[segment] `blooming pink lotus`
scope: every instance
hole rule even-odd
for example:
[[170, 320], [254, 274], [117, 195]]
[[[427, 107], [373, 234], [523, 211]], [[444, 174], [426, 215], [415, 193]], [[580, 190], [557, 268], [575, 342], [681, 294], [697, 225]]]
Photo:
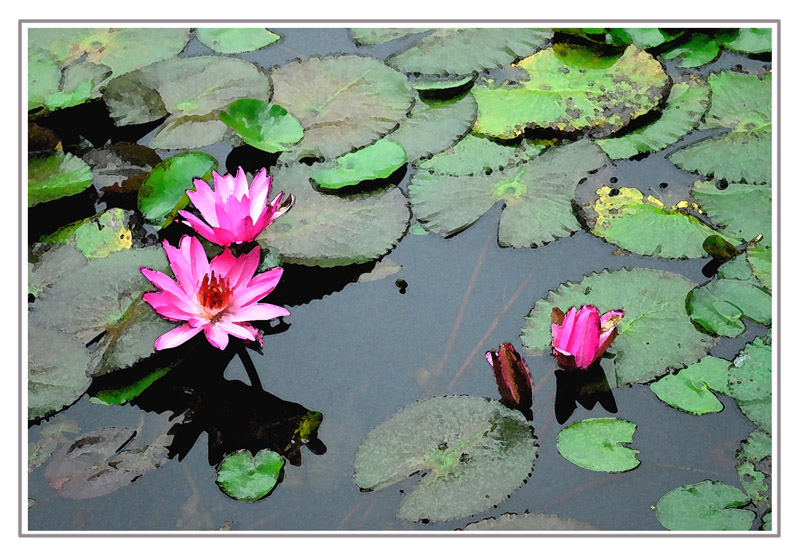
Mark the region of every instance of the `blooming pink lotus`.
[[162, 272], [141, 267], [142, 274], [162, 291], [145, 293], [142, 298], [153, 307], [158, 314], [167, 319], [185, 323], [159, 337], [154, 344], [156, 350], [174, 347], [183, 343], [202, 331], [213, 346], [223, 350], [228, 345], [228, 335], [261, 343], [261, 331], [250, 325], [250, 321], [269, 320], [291, 314], [285, 308], [258, 302], [275, 288], [283, 272], [282, 268], [275, 268], [254, 276], [260, 257], [260, 248], [256, 247], [236, 259], [228, 248], [209, 262], [202, 246], [196, 237], [183, 236], [177, 249], [164, 240], [164, 249], [177, 282]]
[[213, 171], [214, 191], [204, 180], [194, 179], [195, 190], [188, 190], [187, 194], [193, 204], [199, 211], [205, 221], [187, 211], [182, 210], [178, 212], [194, 230], [208, 240], [222, 246], [252, 241], [271, 223], [290, 209], [295, 201], [293, 195], [289, 195], [288, 199], [282, 202], [283, 192], [279, 193], [271, 202], [267, 202], [271, 189], [272, 177], [266, 175], [266, 169], [260, 169], [249, 187], [244, 171], [239, 167], [235, 179], [232, 174], [220, 175]]
[[551, 316], [552, 345], [557, 364], [564, 370], [585, 370], [598, 361], [614, 340], [617, 334], [617, 325], [624, 315], [622, 311], [610, 311], [600, 316], [598, 309], [591, 305], [584, 305], [579, 310], [574, 307], [570, 308], [566, 315], [558, 308], [553, 308]]

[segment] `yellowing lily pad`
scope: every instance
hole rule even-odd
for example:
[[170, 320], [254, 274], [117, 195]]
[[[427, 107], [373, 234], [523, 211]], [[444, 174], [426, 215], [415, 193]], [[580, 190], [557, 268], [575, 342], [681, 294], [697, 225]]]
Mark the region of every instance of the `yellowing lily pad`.
[[546, 128], [562, 131], [590, 130], [595, 137], [606, 136], [620, 129], [633, 119], [654, 110], [668, 90], [669, 79], [659, 62], [646, 52], [632, 45], [619, 57], [598, 55], [587, 49], [556, 45], [520, 61], [515, 65], [526, 71], [530, 78], [517, 85], [477, 86], [472, 89], [478, 103], [479, 116], [474, 129], [476, 133], [507, 139], [521, 135], [526, 128]]
[[130, 221], [133, 214], [133, 210], [124, 210], [120, 208], [111, 208], [95, 216], [60, 229], [51, 235], [40, 239], [44, 242], [70, 244], [76, 248], [88, 258], [103, 258], [113, 252], [132, 248], [132, 232], [130, 226]]

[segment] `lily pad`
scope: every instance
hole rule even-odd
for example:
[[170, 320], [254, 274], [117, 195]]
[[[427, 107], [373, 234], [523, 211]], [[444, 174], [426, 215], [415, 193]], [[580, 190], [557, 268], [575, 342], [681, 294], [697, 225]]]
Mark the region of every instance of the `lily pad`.
[[755, 516], [752, 511], [739, 508], [749, 504], [750, 500], [741, 490], [717, 481], [706, 480], [699, 483], [682, 486], [667, 493], [659, 500], [655, 507], [658, 520], [667, 530], [692, 531], [750, 530]]
[[771, 248], [761, 247], [758, 246], [754, 247], [748, 247], [746, 251], [746, 258], [752, 269], [754, 275], [764, 287], [771, 291], [772, 289], [772, 252]]
[[130, 226], [133, 211], [119, 208], [111, 208], [93, 217], [62, 228], [50, 235], [41, 239], [43, 242], [68, 244], [75, 247], [89, 259], [106, 257], [113, 252], [130, 249], [132, 245], [132, 234]]
[[376, 490], [396, 483], [421, 470], [428, 472], [413, 490], [405, 496], [397, 512], [398, 518], [416, 521], [447, 521], [465, 517], [484, 511], [503, 501], [523, 483], [532, 470], [538, 447], [531, 429], [520, 412], [508, 409], [497, 401], [471, 396], [446, 396], [422, 400], [402, 409], [372, 430], [362, 441], [356, 453], [354, 481], [363, 490]]
[[220, 113], [220, 120], [233, 129], [242, 139], [245, 143], [264, 151], [272, 153], [282, 151], [299, 142], [303, 136], [303, 127], [297, 119], [280, 106], [257, 99], [240, 99], [230, 104], [225, 111]]
[[584, 140], [555, 147], [521, 165], [488, 174], [457, 177], [419, 172], [415, 174], [409, 186], [409, 195], [416, 216], [427, 230], [445, 236], [453, 235], [470, 226], [499, 201], [505, 202], [498, 233], [498, 241], [502, 247], [533, 247], [570, 235], [581, 228], [572, 210], [572, 202], [578, 182], [590, 172], [608, 161], [599, 149]]
[[724, 232], [743, 242], [749, 242], [758, 235], [763, 235], [763, 239], [758, 245], [770, 247], [772, 243], [772, 194], [770, 185], [727, 184], [724, 189], [718, 189], [716, 181], [697, 181], [692, 185], [691, 194], [711, 220], [720, 225]]
[[621, 309], [626, 314], [617, 326], [618, 334], [609, 352], [613, 353], [614, 377], [617, 386], [635, 383], [644, 383], [694, 362], [706, 355], [714, 340], [698, 332], [686, 314], [684, 303], [687, 294], [695, 284], [684, 276], [670, 272], [640, 268], [629, 270], [605, 271], [587, 276], [582, 281], [564, 283], [535, 304], [526, 318], [521, 337], [525, 351], [535, 354], [551, 353], [551, 339], [550, 316], [553, 307], [565, 309], [590, 303], [602, 309]]
[[371, 45], [380, 44], [401, 38], [430, 31], [430, 28], [353, 28], [348, 30], [351, 37], [357, 45]]
[[330, 159], [372, 143], [396, 127], [406, 116], [413, 102], [413, 91], [405, 76], [376, 59], [355, 55], [313, 57], [274, 68], [270, 74], [274, 85], [272, 102], [283, 107], [300, 121], [305, 130], [303, 140], [281, 156], [288, 160], [297, 160], [308, 157]]
[[59, 445], [68, 442], [64, 433], [79, 433], [81, 429], [75, 421], [67, 419], [58, 418], [54, 418], [40, 425], [38, 429], [39, 440], [28, 444], [28, 471], [29, 473], [42, 466], [48, 461]]
[[743, 28], [738, 30], [737, 35], [733, 38], [723, 42], [724, 46], [732, 51], [750, 54], [769, 52], [772, 50], [772, 28]]
[[458, 98], [443, 100], [424, 100], [418, 99], [407, 119], [401, 122], [398, 128], [385, 137], [403, 146], [409, 162], [413, 162], [451, 147], [471, 129], [477, 115], [477, 105], [471, 94], [466, 94]]
[[651, 390], [663, 401], [674, 408], [697, 415], [722, 411], [724, 407], [712, 391], [724, 394], [728, 394], [728, 369], [731, 363], [726, 360], [711, 356], [707, 356], [698, 362], [687, 367], [676, 373], [668, 375], [650, 385]]
[[707, 331], [720, 336], [735, 337], [745, 332], [746, 327], [742, 320], [744, 318], [763, 325], [769, 325], [772, 320], [772, 296], [754, 281], [722, 278], [717, 278], [692, 290], [686, 298], [686, 309], [691, 320]]
[[553, 142], [534, 140], [525, 140], [518, 145], [514, 144], [509, 145], [497, 142], [490, 139], [472, 134], [468, 134], [451, 147], [426, 159], [419, 161], [414, 165], [418, 169], [424, 169], [433, 174], [459, 176], [482, 174], [487, 174], [523, 163], [531, 159], [549, 147]]
[[136, 434], [135, 430], [127, 428], [107, 427], [83, 435], [57, 452], [46, 469], [45, 474], [49, 484], [63, 497], [74, 499], [93, 498], [108, 494], [131, 483], [146, 473], [167, 464], [168, 445], [172, 437], [165, 435], [158, 436], [151, 444], [136, 448], [129, 448]]
[[771, 179], [772, 148], [771, 143], [771, 94], [772, 84], [771, 73], [763, 77], [727, 72], [711, 74], [708, 79], [712, 91], [710, 107], [699, 129], [726, 128], [729, 132], [693, 143], [669, 155], [671, 161], [684, 170], [733, 182], [768, 183]]
[[28, 110], [44, 106], [46, 98], [59, 90], [61, 75], [60, 67], [56, 59], [48, 52], [38, 47], [31, 45], [27, 51], [28, 85], [28, 95], [27, 106]]
[[28, 328], [28, 420], [34, 420], [58, 412], [78, 400], [90, 386], [91, 380], [86, 374], [89, 357], [85, 345], [73, 336], [44, 328], [31, 324]]
[[734, 366], [729, 369], [729, 392], [745, 415], [757, 426], [769, 434], [772, 430], [772, 351], [771, 336], [757, 338], [752, 342], [747, 344], [734, 360]]
[[162, 159], [153, 149], [135, 144], [119, 142], [91, 150], [82, 156], [83, 160], [91, 166], [95, 187], [103, 192], [120, 193], [136, 192], [146, 176]]
[[475, 133], [506, 139], [517, 137], [527, 128], [547, 128], [560, 131], [588, 130], [595, 137], [607, 136], [627, 125], [631, 120], [655, 109], [668, 90], [669, 79], [660, 64], [648, 53], [633, 46], [628, 47], [621, 56], [600, 56], [587, 49], [557, 45], [533, 55], [515, 64], [528, 73], [529, 79], [519, 84], [496, 86], [475, 86], [472, 91], [478, 103], [478, 119], [474, 128]]
[[552, 515], [526, 513], [522, 514], [506, 513], [496, 518], [489, 518], [466, 525], [463, 531], [594, 531], [599, 529], [593, 525], [570, 518]]
[[28, 186], [27, 190], [28, 202], [28, 207], [83, 192], [92, 184], [93, 178], [90, 167], [80, 158], [70, 153], [58, 152], [48, 156], [31, 158], [28, 161]]
[[639, 451], [623, 445], [632, 442], [636, 425], [620, 418], [592, 418], [573, 423], [561, 430], [557, 438], [556, 446], [560, 454], [569, 461], [583, 468], [595, 471], [612, 472], [628, 471], [637, 467], [640, 462], [636, 457]]
[[252, 502], [259, 500], [265, 497], [273, 490], [277, 483], [285, 462], [284, 458], [276, 452], [266, 449], [261, 449], [254, 457], [249, 450], [240, 450], [225, 456], [217, 467], [217, 484], [227, 495], [239, 501]]
[[151, 122], [168, 116], [149, 143], [150, 147], [162, 149], [191, 149], [215, 143], [223, 139], [228, 130], [227, 126], [219, 120], [219, 112], [235, 100], [246, 98], [269, 100], [272, 90], [270, 80], [256, 65], [241, 59], [223, 56], [197, 56], [165, 60], [115, 78], [108, 83], [103, 95], [110, 114], [118, 126]]
[[100, 389], [90, 400], [94, 403], [99, 403], [107, 405], [121, 405], [129, 402], [138, 396], [156, 381], [164, 376], [173, 369], [176, 363], [166, 366], [157, 368], [143, 377], [130, 384], [121, 387], [107, 388]]
[[218, 169], [218, 162], [211, 156], [202, 152], [185, 152], [166, 159], [159, 163], [150, 171], [139, 189], [138, 206], [146, 220], [162, 228], [169, 224], [177, 214], [177, 210], [185, 208], [189, 201], [186, 191], [194, 188], [193, 183], [193, 178], [201, 178], [207, 181], [211, 180], [211, 171]]
[[280, 36], [264, 28], [196, 28], [195, 34], [199, 42], [218, 53], [231, 54], [254, 51], [274, 43], [279, 40]]
[[[154, 352], [153, 343], [157, 337], [170, 329], [174, 324], [157, 316], [141, 299], [141, 294], [153, 288], [139, 270], [140, 266], [164, 271], [168, 264], [161, 248], [144, 248], [113, 253], [106, 257], [90, 261], [86, 265], [62, 276], [53, 286], [42, 291], [36, 301], [30, 305], [29, 323], [77, 337], [84, 344], [88, 344], [101, 334], [106, 334], [92, 353], [89, 374], [94, 375], [129, 366]], [[105, 366], [110, 359], [115, 367]]]
[[552, 36], [552, 31], [548, 29], [502, 28], [440, 28], [423, 37], [411, 46], [387, 59], [387, 64], [403, 72], [427, 75], [438, 74], [464, 75], [492, 68], [498, 68], [511, 63], [516, 59], [528, 56], [545, 46]]
[[761, 512], [770, 507], [771, 488], [771, 469], [772, 439], [766, 432], [757, 429], [751, 432], [746, 440], [742, 442], [736, 455], [737, 461], [736, 469], [743, 487], [753, 503]]
[[364, 181], [374, 180], [387, 178], [407, 162], [405, 150], [401, 145], [388, 139], [384, 138], [371, 145], [337, 158], [330, 165], [318, 165], [311, 169], [310, 179], [323, 190], [337, 190], [344, 187], [356, 185]]
[[[625, 187], [615, 188], [604, 186], [596, 191], [598, 197], [593, 203], [592, 209], [595, 216], [590, 232], [624, 249], [634, 253], [665, 258], [700, 258], [707, 255], [703, 247], [705, 241], [710, 235], [719, 234], [692, 215], [685, 213], [680, 205], [669, 208], [656, 198], [652, 196], [645, 197], [638, 189]], [[738, 242], [735, 238], [725, 236], [728, 242]]]
[[287, 194], [293, 194], [296, 200], [292, 209], [260, 234], [257, 240], [263, 248], [280, 253], [283, 262], [324, 267], [329, 267], [368, 262], [382, 256], [391, 250], [407, 230], [410, 214], [407, 200], [399, 188], [391, 187], [369, 192], [344, 195], [321, 193], [314, 189], [310, 182], [311, 167], [301, 164], [273, 168], [273, 183], [282, 185]]
[[597, 144], [613, 159], [629, 158], [639, 154], [658, 151], [676, 142], [698, 125], [709, 103], [709, 86], [692, 76], [685, 81], [673, 84], [665, 106], [658, 119], [654, 122], [620, 137], [597, 140]]
[[28, 263], [28, 293], [37, 297], [41, 291], [53, 285], [64, 275], [86, 264], [88, 259], [79, 251], [72, 246], [59, 244], [50, 247], [40, 255], [36, 261]]
[[710, 63], [717, 59], [721, 51], [720, 41], [723, 37], [731, 35], [729, 33], [721, 36], [717, 34], [711, 35], [700, 33], [695, 33], [686, 41], [662, 53], [662, 57], [666, 60], [671, 60], [679, 57], [677, 68], [692, 68], [701, 66]]

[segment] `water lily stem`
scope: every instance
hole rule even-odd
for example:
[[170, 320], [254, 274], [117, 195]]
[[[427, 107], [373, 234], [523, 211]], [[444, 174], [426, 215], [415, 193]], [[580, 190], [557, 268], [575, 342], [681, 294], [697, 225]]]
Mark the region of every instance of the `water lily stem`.
[[253, 387], [263, 391], [263, 390], [258, 373], [244, 343], [239, 343], [237, 349], [238, 354], [244, 366], [249, 378], [250, 382]]

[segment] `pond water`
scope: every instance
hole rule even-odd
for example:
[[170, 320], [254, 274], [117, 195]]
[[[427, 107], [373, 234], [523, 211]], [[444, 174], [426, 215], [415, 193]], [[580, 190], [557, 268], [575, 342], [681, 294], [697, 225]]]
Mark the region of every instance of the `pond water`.
[[[509, 498], [481, 513], [445, 522], [413, 522], [395, 517], [399, 504], [420, 480], [420, 472], [388, 487], [365, 493], [354, 482], [354, 457], [363, 438], [385, 419], [420, 399], [459, 394], [499, 399], [495, 378], [483, 354], [507, 341], [522, 351], [521, 332], [532, 306], [561, 284], [604, 270], [647, 268], [679, 273], [698, 285], [709, 281], [709, 258], [669, 259], [629, 253], [584, 230], [535, 248], [503, 248], [497, 242], [503, 204], [496, 204], [473, 225], [450, 237], [410, 232], [381, 261], [330, 268], [286, 264], [283, 279], [266, 301], [289, 308], [291, 315], [266, 329], [262, 354], [249, 350], [263, 390], [254, 387], [233, 343], [223, 352], [209, 346], [202, 335], [191, 341], [184, 363], [157, 381], [131, 403], [107, 406], [90, 400], [103, 385], [101, 378], [75, 404], [51, 417], [30, 423], [28, 443], [38, 442], [46, 425], [62, 420], [74, 421], [82, 434], [109, 426], [136, 429], [144, 445], [181, 420], [185, 427], [174, 432], [173, 449], [179, 455], [107, 495], [75, 500], [60, 496], [45, 477], [46, 465], [32, 469], [28, 477], [28, 528], [32, 531], [110, 530], [363, 531], [453, 531], [475, 521], [508, 513], [536, 513], [571, 518], [603, 530], [664, 530], [652, 508], [671, 489], [711, 479], [741, 489], [735, 452], [754, 427], [730, 395], [719, 395], [723, 411], [694, 416], [664, 404], [645, 383], [610, 388], [613, 410], [576, 404], [573, 410], [552, 356], [524, 354], [534, 385], [532, 426], [538, 448], [531, 475]], [[259, 427], [270, 423], [274, 436], [309, 409], [323, 414], [317, 437], [294, 453], [296, 465], [286, 463], [281, 481], [267, 498], [251, 503], [232, 500], [217, 487], [215, 467], [224, 453], [259, 444], [266, 435]], [[621, 417], [637, 426], [632, 445], [642, 463], [632, 471], [612, 473], [588, 470], [569, 463], [556, 449], [556, 438], [566, 424], [597, 417]], [[662, 151], [607, 166], [579, 185], [575, 203], [591, 199], [602, 184], [630, 185], [671, 205], [687, 198], [698, 176], [674, 166], [665, 156], [706, 135], [720, 134], [716, 129], [695, 131]], [[271, 29], [284, 38], [269, 48], [237, 55], [266, 69], [312, 55], [356, 53], [383, 59], [414, 44], [414, 37], [358, 48], [345, 29]], [[30, 208], [28, 234], [31, 242], [61, 226], [109, 207], [93, 193]], [[105, 143], [103, 119], [86, 120], [97, 105], [61, 109], [37, 122], [60, 132], [81, 136], [96, 147]], [[249, 171], [269, 158], [248, 147], [232, 148], [228, 140], [198, 149], [219, 160], [221, 170], [233, 173], [239, 164]], [[724, 50], [718, 59], [695, 70], [697, 77], [734, 68], [755, 73], [771, 69], [768, 57], [743, 55]], [[746, 321], [746, 333], [713, 344], [709, 354], [732, 361], [747, 343], [770, 332], [768, 326]], [[361, 275], [388, 263], [402, 267], [370, 282]], [[193, 37], [181, 56], [208, 55], [211, 51]], [[137, 143], [146, 145], [156, 133], [155, 126], [138, 128]], [[399, 188], [407, 194], [412, 175], [410, 168], [400, 175]], [[674, 60], [663, 62], [675, 80], [681, 73]], [[186, 228], [167, 237], [175, 244]], [[163, 159], [178, 151], [158, 150]], [[65, 432], [68, 441], [79, 433]], [[69, 208], [58, 220], [59, 208]]]

